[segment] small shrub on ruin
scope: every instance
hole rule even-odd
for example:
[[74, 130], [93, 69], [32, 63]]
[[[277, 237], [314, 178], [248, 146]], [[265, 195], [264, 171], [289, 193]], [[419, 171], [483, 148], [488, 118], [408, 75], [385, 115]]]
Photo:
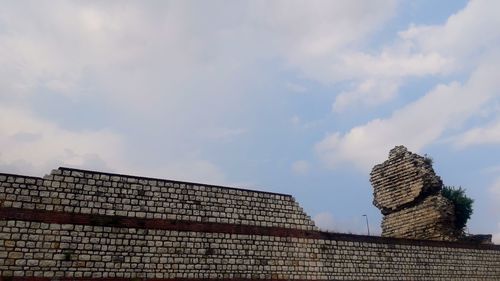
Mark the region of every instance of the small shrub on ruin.
[[454, 204], [455, 208], [455, 214], [456, 218], [455, 225], [458, 230], [464, 231], [467, 222], [470, 218], [473, 212], [472, 203], [473, 205], [474, 200], [468, 197], [465, 193], [465, 189], [461, 187], [445, 186], [441, 192], [444, 197], [448, 199]]

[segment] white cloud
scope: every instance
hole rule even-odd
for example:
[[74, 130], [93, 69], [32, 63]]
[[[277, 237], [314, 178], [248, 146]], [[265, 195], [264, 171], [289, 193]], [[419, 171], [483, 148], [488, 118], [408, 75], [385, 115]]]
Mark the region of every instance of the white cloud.
[[[292, 70], [300, 75], [322, 81], [332, 81], [323, 71], [334, 62], [338, 54], [355, 49], [395, 13], [396, 2], [392, 0], [364, 1], [356, 0], [345, 2], [317, 1], [254, 1], [246, 3], [226, 2], [201, 3], [195, 2], [127, 2], [105, 3], [101, 2], [33, 1], [28, 5], [16, 2], [3, 3], [0, 13], [0, 103], [16, 104], [16, 109], [2, 110], [0, 142], [7, 148], [0, 156], [2, 166], [11, 168], [32, 165], [25, 172], [41, 173], [58, 165], [82, 166], [121, 172], [154, 171], [151, 167], [160, 167], [156, 173], [163, 174], [169, 171], [182, 178], [222, 181], [225, 176], [214, 163], [198, 155], [183, 156], [183, 151], [198, 151], [208, 140], [228, 140], [247, 133], [237, 122], [226, 124], [234, 119], [232, 114], [239, 113], [251, 95], [268, 94], [248, 91], [249, 86], [267, 77], [261, 68], [278, 61], [280, 70]], [[129, 139], [137, 136], [119, 135], [104, 128], [88, 130], [74, 129], [73, 124], [59, 125], [61, 121], [32, 112], [29, 108], [41, 106], [47, 95], [76, 102], [83, 100], [107, 109], [110, 115], [124, 116], [130, 127], [145, 124], [166, 134], [147, 132], [144, 138], [161, 138], [162, 146], [154, 163], [131, 158], [130, 154], [138, 154], [137, 146], [147, 150], [151, 142], [137, 141], [131, 145]], [[14, 130], [10, 120], [22, 122]], [[293, 85], [295, 91], [304, 91], [303, 86]], [[85, 115], [74, 118], [86, 124]], [[200, 132], [200, 138], [192, 138], [193, 132]], [[92, 124], [87, 127], [95, 128], [101, 124]], [[170, 157], [166, 161], [161, 155]]]
[[8, 28], [8, 32], [0, 32], [0, 50], [4, 55], [0, 60], [9, 83], [5, 83], [11, 90], [31, 92], [40, 86], [75, 95], [80, 92], [86, 79], [92, 78], [102, 92], [117, 102], [125, 101], [132, 108], [155, 105], [158, 100], [164, 101], [165, 92], [171, 97], [188, 90], [187, 84], [196, 76], [198, 80], [220, 87], [242, 74], [258, 60], [273, 58], [283, 59], [300, 71], [312, 73], [327, 66], [324, 62], [335, 52], [363, 39], [393, 14], [396, 3], [391, 0], [384, 0], [365, 2], [356, 0], [347, 2], [255, 1], [244, 4], [221, 2], [201, 4], [187, 1], [172, 3], [123, 3], [53, 2], [32, 2], [29, 9], [18, 3], [6, 3], [0, 13], [0, 19]]
[[337, 132], [330, 134], [316, 145], [316, 150], [326, 163], [333, 167], [342, 162], [351, 162], [366, 171], [375, 164], [383, 160], [390, 148], [401, 144], [405, 145], [411, 150], [417, 152], [425, 146], [437, 140], [447, 130], [459, 127], [462, 122], [472, 116], [485, 104], [491, 99], [499, 94], [500, 82], [495, 75], [496, 66], [500, 63], [500, 59], [491, 57], [488, 61], [483, 63], [472, 73], [470, 78], [464, 85], [454, 82], [447, 85], [439, 85], [420, 99], [407, 105], [393, 113], [391, 117], [384, 119], [375, 119], [362, 126], [355, 127], [344, 134]]
[[53, 168], [64, 165], [78, 167], [96, 168], [110, 170], [109, 166], [121, 167], [121, 156], [123, 152], [123, 144], [120, 136], [107, 130], [85, 131], [72, 131], [62, 128], [55, 124], [45, 120], [38, 119], [29, 112], [21, 109], [0, 106], [0, 144], [2, 148], [0, 155], [0, 164], [5, 172], [19, 172], [40, 175], [48, 172]]
[[[347, 60], [357, 62], [350, 65], [359, 65], [359, 69], [367, 68], [366, 75], [373, 73], [379, 83], [381, 77], [397, 78], [405, 75], [416, 76], [427, 74], [432, 75], [456, 72], [466, 77], [466, 82], [451, 82], [439, 85], [419, 99], [394, 111], [390, 117], [382, 119], [374, 119], [363, 125], [357, 126], [344, 133], [332, 132], [315, 146], [318, 153], [332, 168], [343, 162], [353, 163], [365, 171], [384, 159], [388, 150], [394, 146], [402, 144], [417, 152], [426, 146], [438, 140], [446, 134], [462, 130], [462, 123], [472, 117], [481, 115], [489, 105], [496, 102], [500, 96], [500, 83], [494, 74], [500, 63], [500, 53], [495, 42], [500, 42], [500, 30], [493, 27], [499, 24], [499, 18], [492, 10], [491, 6], [500, 4], [487, 1], [471, 1], [463, 10], [450, 17], [444, 25], [411, 27], [407, 31], [399, 33], [402, 41], [387, 49], [374, 61], [371, 56], [359, 55]], [[499, 142], [498, 123], [482, 128], [474, 128], [453, 138], [456, 145], [462, 147], [474, 144]], [[353, 91], [342, 93], [337, 99], [333, 109], [339, 111], [352, 104], [365, 103], [362, 84]], [[376, 100], [380, 92], [386, 93], [391, 91], [380, 91], [376, 87], [368, 93]], [[350, 75], [349, 68], [344, 75], [354, 76], [364, 71], [355, 70]], [[406, 54], [407, 61], [404, 55], [398, 62], [398, 54]]]
[[341, 112], [350, 107], [357, 104], [360, 104], [364, 106], [373, 106], [381, 104], [393, 98], [397, 93], [399, 86], [398, 82], [386, 80], [382, 80], [368, 79], [358, 85], [356, 89], [349, 91], [344, 91], [336, 96], [332, 109], [335, 112]]
[[500, 19], [495, 11], [500, 8], [499, 1], [483, 0], [469, 1], [464, 9], [449, 17], [446, 23], [442, 25], [426, 26], [412, 26], [407, 30], [400, 33], [402, 38], [410, 41], [417, 48], [423, 52], [436, 52], [442, 55], [457, 58], [456, 62], [462, 64], [462, 67], [474, 67], [475, 61], [490, 50], [495, 49], [500, 39], [500, 31], [496, 27], [500, 25]]
[[500, 120], [495, 121], [497, 122], [488, 125], [484, 127], [479, 127], [471, 129], [459, 135], [454, 137], [454, 145], [460, 148], [464, 148], [469, 146], [487, 144], [500, 144]]
[[304, 160], [298, 160], [294, 162], [293, 162], [291, 166], [291, 169], [294, 174], [301, 175], [307, 174], [309, 172], [310, 166], [309, 162]]
[[[484, 0], [470, 1], [464, 9], [449, 17], [446, 23], [442, 25], [430, 25], [411, 26], [406, 30], [399, 33], [399, 37], [394, 43], [385, 46], [379, 54], [373, 54], [356, 51], [340, 54], [337, 61], [330, 68], [331, 76], [339, 81], [351, 79], [358, 84], [354, 89], [342, 92], [337, 98], [333, 106], [334, 111], [341, 111], [360, 103], [366, 106], [375, 106], [390, 100], [396, 96], [397, 89], [393, 91], [382, 91], [375, 89], [365, 92], [359, 90], [367, 80], [384, 81], [396, 81], [400, 84], [408, 77], [435, 76], [444, 76], [448, 74], [465, 72], [475, 69], [477, 63], [492, 52], [498, 53], [496, 47], [500, 42], [500, 32], [496, 26], [500, 25], [500, 20], [494, 11], [500, 7], [499, 2]], [[367, 98], [378, 102], [365, 102], [363, 98]], [[381, 96], [381, 92], [387, 94]]]
[[[270, 3], [266, 1], [259, 2], [253, 7], [262, 17], [265, 23], [276, 37], [271, 41], [279, 40], [279, 51], [288, 55], [292, 62], [299, 64], [301, 68], [314, 67], [316, 63], [319, 63], [332, 55], [333, 50], [341, 50], [354, 43], [364, 40], [365, 36], [391, 17], [395, 11], [396, 2], [391, 0], [372, 1], [368, 3], [363, 1], [355, 0], [346, 2], [318, 1], [274, 1]], [[313, 60], [313, 64], [307, 62]]]
[[[136, 117], [146, 119], [172, 132], [183, 142], [191, 132], [217, 128], [204, 136], [228, 138], [245, 133], [236, 127], [214, 127], [247, 93], [239, 90], [245, 86], [241, 77], [257, 78], [256, 63], [277, 59], [306, 77], [328, 84], [340, 81], [352, 81], [355, 86], [337, 96], [333, 109], [338, 112], [355, 105], [374, 106], [395, 97], [403, 77], [445, 74], [457, 68], [456, 62], [464, 57], [475, 58], [490, 53], [500, 34], [494, 27], [499, 22], [489, 2], [473, 1], [462, 11], [453, 16], [443, 26], [413, 26], [400, 34], [400, 39], [375, 54], [360, 52], [366, 39], [394, 14], [397, 3], [393, 1], [304, 2], [300, 1], [255, 1], [243, 5], [231, 3], [202, 4], [191, 2], [138, 4], [70, 2], [61, 1], [56, 3], [32, 2], [30, 7], [12, 2], [5, 4], [0, 13], [0, 20], [7, 29], [0, 30], [0, 64], [0, 95], [2, 99], [23, 103], [26, 96], [40, 95], [40, 89], [77, 97], [81, 95], [130, 114], [138, 110]], [[461, 106], [471, 100], [470, 95], [449, 93], [463, 86], [452, 84], [436, 88], [436, 92], [394, 113], [391, 118], [375, 120], [344, 133], [334, 132], [317, 146], [319, 151], [328, 152], [326, 159], [331, 165], [345, 160], [358, 163], [372, 162], [384, 155], [389, 145], [404, 143], [418, 149], [435, 140], [448, 128], [470, 112]], [[477, 93], [478, 101], [471, 101], [473, 110], [483, 103], [483, 93]], [[456, 111], [432, 103], [452, 104], [460, 103]], [[299, 124], [301, 119], [293, 118], [292, 123]]]
[[303, 130], [307, 130], [317, 128], [325, 123], [325, 119], [311, 120], [304, 120], [300, 117], [296, 115], [295, 115], [290, 118], [290, 121], [291, 125], [297, 129]]
[[49, 173], [51, 169], [63, 166], [147, 176], [192, 181], [197, 181], [218, 184], [227, 184], [224, 173], [214, 164], [196, 154], [187, 154], [164, 161], [160, 164], [144, 164], [129, 158], [128, 148], [123, 136], [108, 130], [88, 130], [78, 131], [62, 128], [57, 124], [40, 118], [25, 109], [10, 107], [0, 106], [0, 145], [3, 149], [0, 153], [0, 172], [15, 173], [40, 176]]
[[[329, 83], [333, 80], [329, 71], [325, 76], [324, 70], [330, 68], [340, 54], [358, 48], [375, 31], [395, 13], [396, 2], [392, 0], [364, 1], [357, 0], [345, 2], [317, 1], [254, 1], [246, 3], [226, 2], [203, 3], [184, 1], [180, 2], [150, 3], [50, 2], [34, 1], [27, 7], [16, 2], [5, 3], [0, 12], [0, 20], [5, 28], [0, 30], [0, 58], [0, 100], [28, 104], [33, 97], [42, 96], [47, 92], [60, 94], [75, 100], [83, 99], [94, 102], [135, 119], [174, 132], [179, 139], [188, 139], [193, 131], [197, 132], [216, 127], [239, 128], [233, 124], [219, 125], [233, 119], [254, 95], [268, 95], [247, 90], [265, 78], [262, 68], [278, 62], [280, 70], [293, 71], [298, 75]], [[294, 91], [303, 91], [305, 87], [298, 85], [288, 85]]]
[[233, 128], [217, 127], [214, 127], [210, 128], [206, 128], [199, 130], [201, 131], [200, 133], [202, 137], [212, 140], [221, 141], [231, 141], [248, 133], [248, 130], [243, 128]]
[[290, 91], [297, 93], [302, 93], [307, 92], [307, 88], [302, 85], [294, 83], [289, 83], [291, 82], [287, 83], [286, 84], [286, 89], [288, 89]]
[[412, 48], [407, 46], [408, 42], [400, 42], [400, 46], [388, 48], [378, 55], [373, 55], [362, 53], [347, 53], [343, 55], [338, 63], [332, 66], [333, 71], [332, 74], [337, 79], [345, 80], [365, 77], [374, 78], [396, 79], [402, 77], [431, 75], [449, 72], [453, 65], [452, 60], [438, 53], [433, 52], [427, 53], [412, 52]]
[[397, 96], [400, 85], [404, 83], [407, 78], [449, 74], [457, 68], [454, 58], [445, 53], [441, 53], [431, 50], [422, 50], [407, 36], [401, 36], [396, 42], [386, 46], [378, 55], [356, 51], [341, 53], [328, 69], [332, 82], [345, 81], [352, 81], [355, 86], [349, 90], [345, 90], [338, 94], [332, 107], [334, 112], [340, 112], [355, 108], [359, 105], [366, 107], [374, 107], [389, 101]]

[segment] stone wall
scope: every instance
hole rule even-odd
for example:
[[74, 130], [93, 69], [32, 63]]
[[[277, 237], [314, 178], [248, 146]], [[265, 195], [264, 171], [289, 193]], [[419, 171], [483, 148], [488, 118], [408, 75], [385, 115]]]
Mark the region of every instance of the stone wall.
[[390, 151], [388, 160], [375, 166], [372, 170], [370, 180], [374, 188], [374, 205], [380, 209], [385, 214], [397, 211], [403, 207], [418, 201], [427, 195], [439, 193], [442, 187], [442, 182], [439, 176], [436, 175], [432, 167], [432, 163], [424, 157], [418, 155], [410, 152], [403, 146], [398, 146]]
[[61, 277], [90, 277], [94, 278], [111, 277], [131, 278], [250, 279], [346, 280], [500, 280], [500, 247], [480, 249], [461, 248], [454, 244], [432, 245], [406, 244], [402, 241], [379, 240], [366, 237], [325, 235], [317, 238], [307, 238], [296, 235], [278, 236], [226, 233], [210, 233], [195, 231], [180, 231], [47, 223], [8, 220], [0, 222], [0, 241], [3, 245], [0, 258], [2, 274], [6, 276]]
[[73, 213], [114, 215], [141, 218], [152, 218], [237, 224], [305, 229], [314, 230], [314, 222], [304, 212], [292, 196], [288, 195], [200, 184], [104, 173], [64, 168], [60, 168], [53, 171], [42, 179], [15, 175], [0, 175], [0, 201], [3, 207], [10, 207], [28, 209], [35, 209]]
[[382, 221], [383, 236], [390, 237], [398, 237], [415, 238], [437, 240], [456, 240], [455, 228], [448, 223], [453, 220], [453, 207], [447, 199], [440, 195], [434, 195], [426, 198], [419, 204], [401, 210], [397, 212], [387, 214]]
[[374, 189], [374, 205], [379, 208], [384, 216], [382, 224], [382, 236], [391, 237], [439, 240], [459, 240], [459, 231], [455, 226], [454, 204], [440, 194], [443, 185], [440, 177], [435, 174], [430, 159], [410, 152], [403, 146], [398, 146], [390, 151], [388, 160], [375, 166], [372, 170], [370, 180]]
[[[60, 168], [45, 178], [37, 178], [0, 174], [0, 280], [30, 280], [34, 281], [99, 279], [104, 280], [190, 280], [213, 279], [230, 281], [260, 280], [500, 280], [500, 246], [450, 242], [411, 240], [318, 232], [313, 223], [291, 196], [285, 195], [205, 185]], [[235, 218], [234, 213], [244, 215]]]

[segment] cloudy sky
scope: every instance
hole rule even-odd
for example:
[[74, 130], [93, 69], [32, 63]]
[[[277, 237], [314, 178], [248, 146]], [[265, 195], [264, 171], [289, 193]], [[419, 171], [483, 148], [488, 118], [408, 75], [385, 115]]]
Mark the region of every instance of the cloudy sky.
[[323, 229], [363, 234], [365, 230], [363, 213], [368, 215], [372, 231], [379, 232], [380, 213], [373, 205], [369, 174], [372, 165], [383, 161], [393, 146], [403, 144], [412, 151], [433, 156], [435, 169], [447, 185], [463, 186], [475, 201], [475, 211], [468, 229], [474, 233], [499, 233], [496, 238], [500, 243], [500, 34], [500, 1], [390, 1], [101, 1], [0, 1], [0, 168], [2, 172], [43, 175], [59, 165], [259, 189], [292, 194]]

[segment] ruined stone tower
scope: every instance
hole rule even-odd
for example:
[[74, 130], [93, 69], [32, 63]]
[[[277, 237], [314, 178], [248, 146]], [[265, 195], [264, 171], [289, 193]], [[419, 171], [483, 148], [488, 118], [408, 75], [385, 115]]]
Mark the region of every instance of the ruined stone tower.
[[382, 223], [382, 236], [404, 238], [454, 241], [458, 239], [458, 232], [454, 224], [455, 216], [453, 203], [441, 195], [441, 191], [443, 184], [439, 176], [435, 174], [430, 159], [410, 152], [403, 146], [397, 146], [389, 152], [389, 159], [382, 163], [377, 165], [372, 169], [370, 181], [374, 189], [374, 205], [379, 208], [384, 216]]

